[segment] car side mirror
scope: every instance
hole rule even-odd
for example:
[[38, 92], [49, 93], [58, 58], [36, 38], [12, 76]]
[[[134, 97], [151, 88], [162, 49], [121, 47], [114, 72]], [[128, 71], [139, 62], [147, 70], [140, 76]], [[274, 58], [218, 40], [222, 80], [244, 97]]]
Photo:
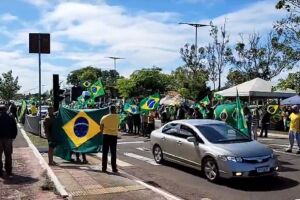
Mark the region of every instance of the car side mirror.
[[188, 142], [197, 143], [197, 141], [195, 137], [188, 137], [187, 140]]

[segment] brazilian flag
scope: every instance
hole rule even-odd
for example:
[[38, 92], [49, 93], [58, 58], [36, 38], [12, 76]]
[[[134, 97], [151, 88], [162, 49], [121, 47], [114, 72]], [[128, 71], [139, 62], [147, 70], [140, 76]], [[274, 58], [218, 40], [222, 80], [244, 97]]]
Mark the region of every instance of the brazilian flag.
[[214, 93], [214, 99], [217, 101], [223, 101], [224, 100], [224, 96], [220, 95], [221, 94]]
[[155, 94], [145, 98], [140, 102], [140, 106], [141, 110], [155, 110], [159, 105], [160, 97], [158, 93]]
[[236, 104], [234, 103], [228, 103], [226, 104], [221, 104], [216, 107], [214, 111], [215, 119], [218, 120], [225, 121], [225, 122], [233, 127], [237, 128], [236, 125], [237, 125], [236, 120]]
[[129, 103], [125, 103], [124, 106], [124, 111], [132, 114], [139, 114], [140, 112], [139, 111], [139, 107], [136, 105], [131, 104]]
[[206, 106], [211, 103], [210, 102], [210, 101], [208, 96], [207, 96], [201, 100], [200, 103], [200, 104], [204, 104], [202, 105]]
[[71, 160], [71, 152], [86, 153], [94, 153], [98, 150], [100, 145], [102, 145], [102, 136], [98, 133], [100, 132], [100, 128], [99, 124], [102, 117], [110, 112], [109, 111], [108, 108], [93, 110], [74, 110], [60, 107], [58, 115], [55, 120], [53, 125], [52, 132], [55, 142], [56, 142], [55, 155], [60, 157], [66, 160]]
[[97, 98], [95, 97], [103, 96], [105, 93], [103, 86], [101, 82], [102, 81], [97, 80], [99, 81], [95, 82], [92, 86], [91, 84], [90, 90], [90, 94], [91, 92], [92, 97]]

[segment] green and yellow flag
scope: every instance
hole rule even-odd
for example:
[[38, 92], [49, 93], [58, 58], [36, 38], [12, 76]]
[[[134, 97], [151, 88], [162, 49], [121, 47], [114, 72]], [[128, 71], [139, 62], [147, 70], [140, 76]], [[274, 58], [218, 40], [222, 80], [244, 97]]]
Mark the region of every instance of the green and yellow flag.
[[101, 82], [101, 81], [98, 80], [97, 82], [92, 85], [91, 84], [90, 91], [91, 95], [95, 98], [101, 96], [103, 96], [105, 93], [103, 86]]
[[214, 93], [214, 99], [217, 101], [223, 101], [224, 100], [224, 96], [220, 95], [221, 94]]
[[140, 102], [140, 106], [141, 110], [153, 110], [157, 109], [158, 105], [159, 107], [160, 97], [158, 93], [155, 94], [145, 98]]
[[22, 100], [21, 107], [21, 108], [18, 114], [18, 121], [22, 121], [21, 120], [24, 116], [27, 106], [27, 105], [25, 100]]
[[129, 103], [125, 103], [124, 106], [124, 111], [132, 114], [136, 114], [141, 113], [139, 111], [139, 107], [136, 105], [134, 105]]
[[207, 96], [201, 100], [200, 103], [200, 104], [204, 104], [202, 105], [206, 106], [211, 103], [210, 102], [210, 101], [208, 96]]
[[236, 124], [237, 129], [244, 133], [246, 135], [248, 135], [248, 129], [243, 110], [239, 96], [238, 92], [237, 90], [236, 105], [236, 120], [237, 126]]
[[95, 153], [99, 147], [102, 143], [102, 135], [99, 134], [100, 130], [99, 123], [102, 117], [109, 112], [108, 108], [96, 110], [74, 110], [60, 107], [58, 115], [54, 122], [53, 126], [52, 133], [57, 144], [55, 151], [55, 155], [60, 157], [66, 160], [71, 160], [71, 152], [86, 153]]

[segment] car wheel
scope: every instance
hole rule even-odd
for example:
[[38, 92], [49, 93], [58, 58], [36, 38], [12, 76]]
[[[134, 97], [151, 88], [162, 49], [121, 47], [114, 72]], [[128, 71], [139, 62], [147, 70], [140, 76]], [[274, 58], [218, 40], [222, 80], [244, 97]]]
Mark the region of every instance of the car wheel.
[[163, 161], [163, 153], [161, 148], [159, 147], [161, 146], [155, 145], [153, 148], [153, 153], [154, 159], [157, 163], [161, 164]]
[[212, 182], [216, 182], [217, 181], [219, 177], [219, 173], [217, 164], [213, 158], [206, 158], [203, 163], [203, 165], [202, 169], [205, 176], [208, 180]]

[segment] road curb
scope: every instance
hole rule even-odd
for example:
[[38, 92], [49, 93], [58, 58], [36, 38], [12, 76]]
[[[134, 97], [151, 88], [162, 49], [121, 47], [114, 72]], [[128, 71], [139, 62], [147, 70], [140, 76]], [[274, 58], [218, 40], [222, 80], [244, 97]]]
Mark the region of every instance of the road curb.
[[61, 196], [64, 198], [70, 197], [69, 196], [69, 195], [62, 184], [60, 182], [57, 177], [42, 156], [38, 150], [31, 141], [27, 135], [25, 131], [20, 124], [18, 124], [18, 128], [19, 128], [24, 138], [33, 152], [35, 156], [39, 161], [39, 162], [43, 169], [44, 169], [47, 171], [47, 175], [49, 176], [60, 196]]

